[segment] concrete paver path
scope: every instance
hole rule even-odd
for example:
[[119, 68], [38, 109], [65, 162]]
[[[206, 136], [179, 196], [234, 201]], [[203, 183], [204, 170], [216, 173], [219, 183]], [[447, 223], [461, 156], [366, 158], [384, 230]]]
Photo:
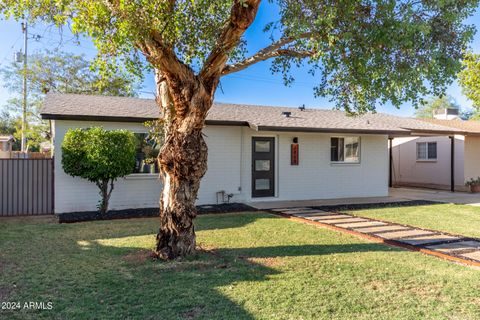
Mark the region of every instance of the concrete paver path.
[[272, 209], [271, 211], [281, 215], [303, 220], [310, 223], [320, 225], [355, 234], [377, 239], [387, 243], [419, 251], [462, 263], [480, 266], [480, 240], [465, 237], [457, 235], [453, 235], [433, 230], [427, 230], [411, 226], [404, 225], [341, 213], [335, 212], [329, 212], [306, 207], [298, 208]]

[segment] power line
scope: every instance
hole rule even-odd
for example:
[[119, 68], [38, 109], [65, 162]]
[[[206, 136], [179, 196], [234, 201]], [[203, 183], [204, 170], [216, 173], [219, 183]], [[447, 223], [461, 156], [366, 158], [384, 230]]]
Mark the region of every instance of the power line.
[[14, 47], [18, 41], [22, 36], [21, 34], [14, 42], [10, 48], [6, 50], [8, 51], [7, 52], [3, 59], [1, 60], [0, 65], [0, 66], [3, 65], [9, 55], [11, 54]]

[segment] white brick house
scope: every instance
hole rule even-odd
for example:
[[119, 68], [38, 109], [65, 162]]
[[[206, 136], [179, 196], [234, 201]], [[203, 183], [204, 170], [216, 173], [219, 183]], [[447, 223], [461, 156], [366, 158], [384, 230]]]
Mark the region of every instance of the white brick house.
[[[388, 137], [451, 132], [456, 132], [454, 129], [410, 119], [380, 114], [368, 114], [357, 117], [350, 117], [339, 111], [308, 109], [304, 111], [293, 108], [215, 104], [210, 111], [204, 131], [209, 149], [208, 170], [201, 183], [197, 204], [213, 204], [226, 200], [221, 193], [231, 196], [230, 202], [248, 202], [272, 200], [298, 200], [358, 197], [387, 196], [389, 183], [389, 156]], [[65, 134], [69, 128], [101, 126], [107, 129], [127, 129], [139, 134], [148, 132], [143, 122], [158, 118], [158, 109], [153, 100], [115, 97], [48, 94], [42, 112], [42, 118], [52, 120], [55, 164], [55, 213], [95, 210], [98, 197], [97, 187], [87, 181], [66, 175], [61, 166], [61, 145]], [[135, 173], [117, 181], [111, 200], [110, 209], [146, 208], [158, 206], [161, 184], [156, 173]]]

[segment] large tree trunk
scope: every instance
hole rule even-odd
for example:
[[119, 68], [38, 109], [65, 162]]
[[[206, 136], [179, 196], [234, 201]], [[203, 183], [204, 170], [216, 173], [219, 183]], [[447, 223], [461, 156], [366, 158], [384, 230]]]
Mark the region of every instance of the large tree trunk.
[[165, 140], [159, 155], [159, 165], [163, 184], [163, 188], [160, 199], [160, 226], [156, 241], [156, 254], [162, 259], [172, 259], [184, 256], [193, 252], [196, 244], [193, 220], [196, 216], [195, 203], [201, 179], [207, 170], [207, 146], [203, 138], [202, 130], [204, 125], [206, 114], [212, 103], [212, 98], [203, 90], [199, 89], [199, 83], [183, 83], [183, 92], [187, 91], [192, 94], [180, 102], [175, 101], [175, 110], [171, 107], [174, 102], [170, 89], [164, 80], [157, 74], [157, 102], [160, 106], [165, 120]]
[[149, 38], [137, 43], [149, 62], [156, 67], [157, 102], [162, 112], [162, 118], [164, 122], [165, 140], [158, 159], [163, 183], [163, 189], [160, 202], [160, 228], [157, 235], [156, 254], [163, 259], [172, 259], [189, 254], [195, 250], [195, 235], [193, 221], [196, 215], [195, 203], [201, 179], [207, 170], [207, 147], [202, 135], [202, 131], [207, 113], [213, 102], [213, 97], [230, 52], [239, 44], [243, 34], [255, 19], [260, 0], [236, 0], [232, 5], [230, 17], [219, 33], [215, 46], [207, 58], [201, 71], [196, 75], [191, 67], [180, 61], [176, 55], [174, 49], [165, 44], [161, 33], [153, 30]]

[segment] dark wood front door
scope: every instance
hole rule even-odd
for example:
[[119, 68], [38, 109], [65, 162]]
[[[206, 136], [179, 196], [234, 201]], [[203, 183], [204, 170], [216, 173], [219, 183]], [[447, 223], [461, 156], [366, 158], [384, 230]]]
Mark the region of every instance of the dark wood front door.
[[266, 137], [252, 137], [252, 197], [272, 197], [275, 195], [274, 184], [274, 171], [274, 162], [275, 154], [274, 150], [275, 146], [275, 142], [274, 138]]

